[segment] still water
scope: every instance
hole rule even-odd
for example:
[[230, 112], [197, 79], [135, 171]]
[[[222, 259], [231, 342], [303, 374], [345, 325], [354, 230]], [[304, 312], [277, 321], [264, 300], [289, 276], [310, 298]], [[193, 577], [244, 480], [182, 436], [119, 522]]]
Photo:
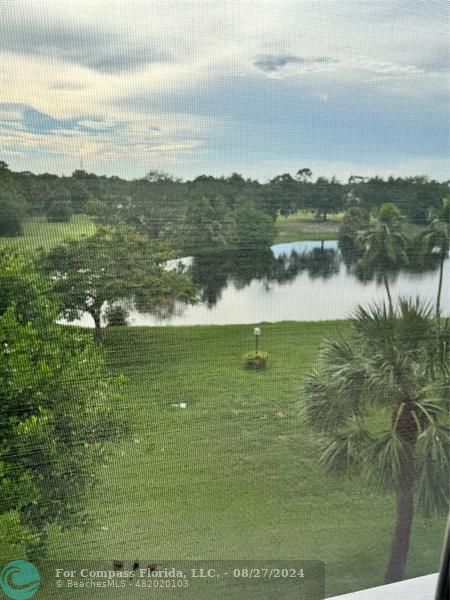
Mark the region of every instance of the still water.
[[[351, 315], [358, 304], [367, 304], [387, 300], [384, 285], [375, 280], [363, 281], [344, 263], [336, 241], [317, 242], [306, 241], [273, 245], [271, 252], [250, 256], [231, 257], [227, 255], [211, 257], [181, 259], [184, 265], [192, 270], [192, 276], [202, 290], [202, 301], [192, 306], [176, 306], [172, 315], [155, 315], [131, 310], [128, 319], [130, 325], [151, 325], [164, 326], [256, 323], [289, 320], [311, 321], [329, 319], [343, 319]], [[420, 297], [434, 305], [438, 284], [439, 270], [435, 269], [424, 272], [400, 272], [389, 281], [393, 301], [399, 297]], [[442, 313], [448, 315], [450, 311], [450, 260], [446, 259], [441, 304]], [[92, 326], [91, 318], [87, 315], [76, 324]]]

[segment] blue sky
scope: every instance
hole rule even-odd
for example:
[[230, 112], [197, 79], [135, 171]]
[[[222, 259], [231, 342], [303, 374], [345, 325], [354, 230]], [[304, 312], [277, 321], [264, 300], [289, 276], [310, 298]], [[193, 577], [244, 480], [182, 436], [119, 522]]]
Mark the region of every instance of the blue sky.
[[101, 174], [137, 177], [157, 168], [187, 179], [203, 173], [225, 175], [235, 172], [264, 181], [278, 174], [310, 167], [316, 175], [336, 175], [343, 180], [352, 175], [404, 175], [425, 174], [438, 179], [448, 179], [449, 122], [448, 99], [448, 6], [446, 0], [261, 0], [245, 1], [57, 0], [0, 0], [0, 157], [14, 169], [68, 174], [83, 163], [85, 169]]

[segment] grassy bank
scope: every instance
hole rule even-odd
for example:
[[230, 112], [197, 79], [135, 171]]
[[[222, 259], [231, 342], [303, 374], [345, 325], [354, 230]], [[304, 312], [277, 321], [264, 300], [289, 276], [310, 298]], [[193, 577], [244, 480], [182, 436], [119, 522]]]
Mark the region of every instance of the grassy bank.
[[[381, 584], [393, 528], [394, 510], [393, 497], [377, 495], [359, 479], [331, 478], [318, 464], [317, 438], [303, 423], [301, 391], [304, 374], [312, 365], [322, 339], [346, 331], [347, 322], [331, 322], [262, 324], [261, 348], [270, 352], [269, 367], [266, 372], [249, 372], [242, 369], [240, 356], [253, 348], [252, 326], [137, 328], [119, 328], [107, 330], [105, 344], [110, 368], [127, 376], [122, 398], [115, 410], [131, 423], [131, 438], [113, 447], [108, 466], [99, 468], [100, 485], [91, 496], [87, 509], [92, 522], [86, 531], [50, 532], [50, 553], [53, 558], [96, 560], [118, 558], [131, 560], [184, 559], [316, 559], [326, 562], [326, 592], [331, 595]], [[437, 570], [444, 519], [428, 521], [415, 518], [407, 576], [417, 576]], [[186, 410], [173, 406], [186, 401]]]
[[300, 211], [296, 213], [285, 217], [279, 215], [276, 222], [277, 234], [275, 243], [311, 240], [327, 240], [336, 239], [342, 219], [343, 213], [329, 215], [326, 221], [317, 221], [314, 213], [306, 211]]
[[34, 253], [41, 249], [47, 250], [70, 239], [78, 239], [80, 236], [93, 234], [95, 230], [95, 225], [89, 217], [85, 215], [74, 215], [68, 223], [51, 223], [42, 218], [32, 218], [25, 221], [23, 227], [23, 235], [16, 237], [4, 237], [0, 240], [8, 246], [16, 249], [22, 252]]

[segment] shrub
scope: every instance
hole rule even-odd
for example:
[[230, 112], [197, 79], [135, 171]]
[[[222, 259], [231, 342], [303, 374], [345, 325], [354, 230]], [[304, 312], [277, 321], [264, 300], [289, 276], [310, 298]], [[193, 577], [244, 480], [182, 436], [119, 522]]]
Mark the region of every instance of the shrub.
[[12, 510], [0, 514], [0, 526], [2, 533], [2, 538], [0, 541], [0, 556], [5, 558], [11, 556], [24, 559], [27, 558], [27, 549], [37, 541], [37, 536], [25, 524], [21, 522], [19, 511]]
[[102, 216], [105, 212], [105, 204], [97, 199], [91, 198], [84, 204], [83, 212], [87, 215], [94, 217], [98, 217]]
[[105, 319], [108, 326], [126, 326], [128, 314], [127, 310], [120, 305], [109, 305], [105, 312]]
[[25, 214], [24, 203], [19, 199], [12, 197], [0, 193], [0, 236], [18, 236], [22, 234], [22, 224]]
[[62, 200], [64, 201], [54, 201], [49, 207], [47, 214], [47, 221], [52, 222], [69, 222], [73, 212], [70, 202]]
[[268, 356], [269, 356], [267, 352], [257, 351], [259, 352], [252, 351], [244, 354], [243, 359], [244, 363], [244, 367], [248, 369], [258, 370], [265, 369], [267, 364]]
[[250, 250], [265, 249], [270, 247], [276, 235], [276, 229], [272, 217], [264, 212], [256, 208], [249, 202], [245, 202], [245, 197], [240, 197], [242, 204], [235, 212], [236, 232], [238, 247], [243, 249]]

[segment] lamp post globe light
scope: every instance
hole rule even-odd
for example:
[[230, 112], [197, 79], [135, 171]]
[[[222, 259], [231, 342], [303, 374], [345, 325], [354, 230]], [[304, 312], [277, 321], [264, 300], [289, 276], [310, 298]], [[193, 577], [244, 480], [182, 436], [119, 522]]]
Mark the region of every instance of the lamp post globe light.
[[261, 330], [259, 327], [255, 327], [253, 333], [255, 337], [255, 346], [256, 354], [258, 351], [258, 346], [259, 338], [261, 335]]

